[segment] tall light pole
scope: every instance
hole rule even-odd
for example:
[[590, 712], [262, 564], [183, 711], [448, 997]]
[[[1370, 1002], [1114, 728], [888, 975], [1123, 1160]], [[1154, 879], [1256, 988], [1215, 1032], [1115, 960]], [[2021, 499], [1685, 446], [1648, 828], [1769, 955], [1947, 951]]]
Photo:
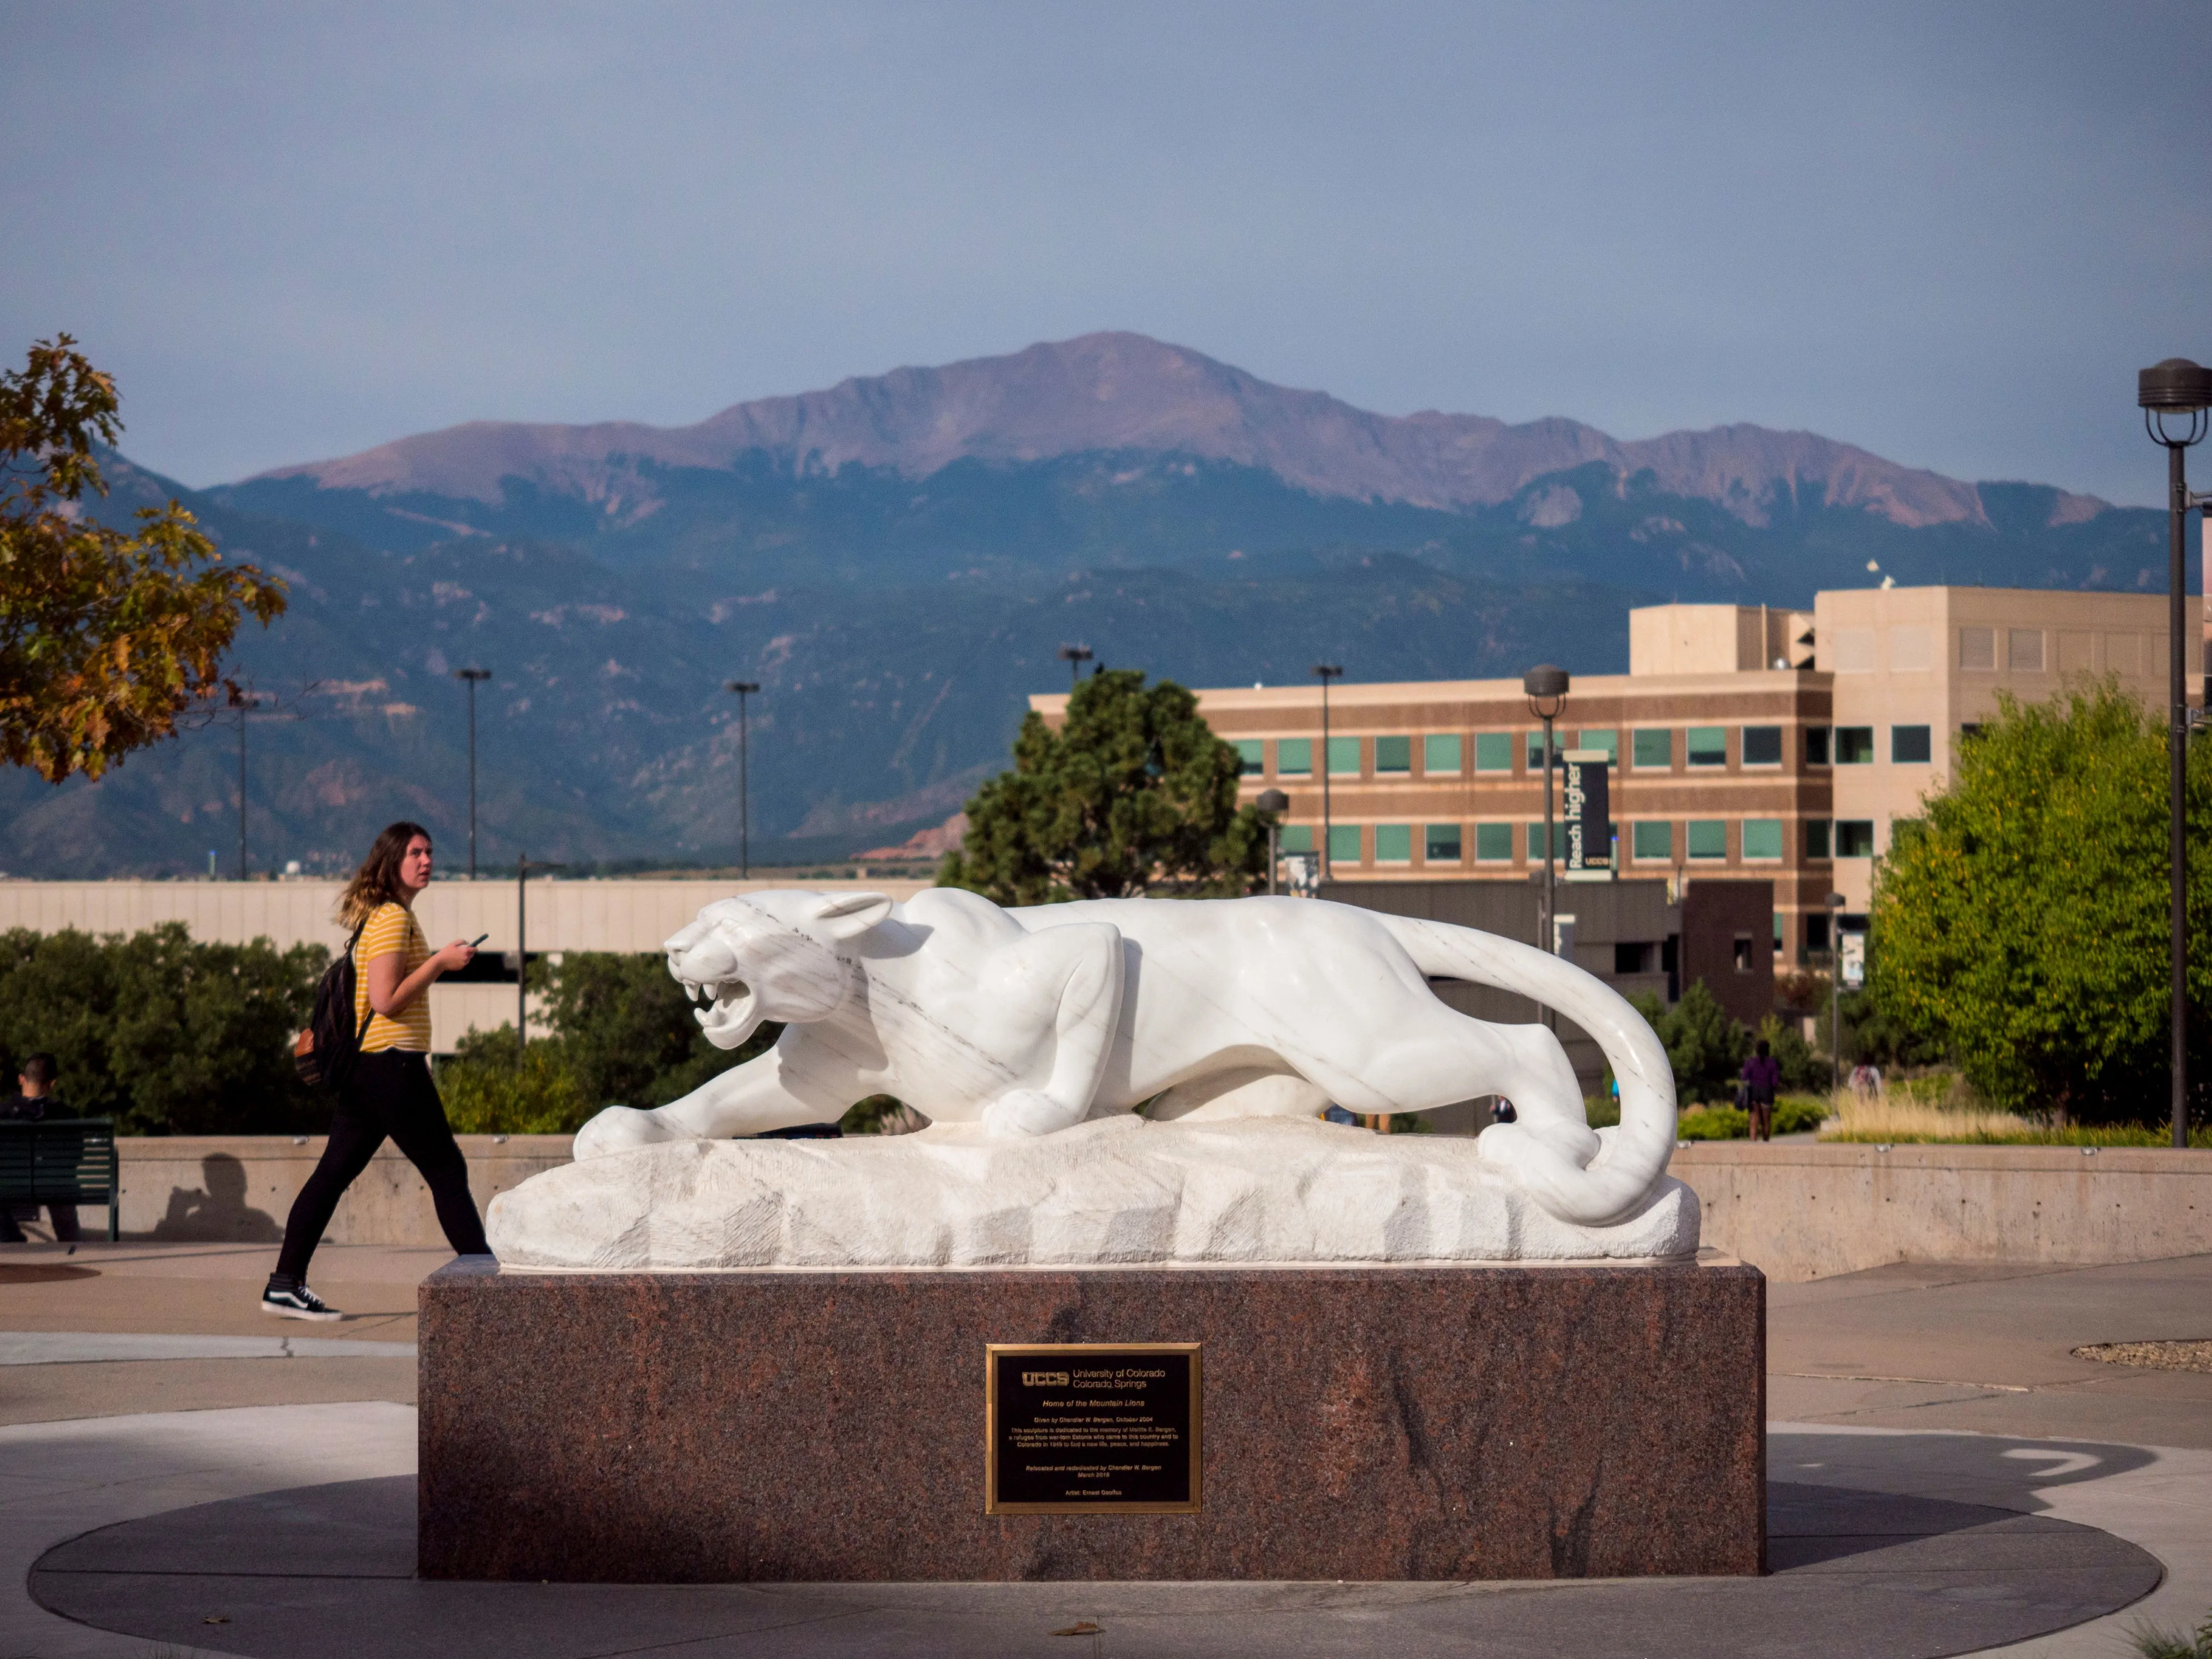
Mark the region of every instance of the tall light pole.
[[237, 714], [239, 815], [238, 830], [238, 879], [243, 882], [248, 878], [246, 812], [247, 766], [246, 746], [246, 712], [251, 702], [250, 694], [242, 694], [233, 687], [230, 695], [230, 702]]
[[237, 878], [242, 882], [248, 879], [247, 796], [247, 747], [246, 727], [248, 714], [264, 702], [264, 693], [242, 690], [234, 685], [229, 688], [227, 702], [236, 716], [238, 747], [238, 793]]
[[476, 695], [477, 684], [492, 678], [491, 672], [474, 667], [454, 670], [454, 677], [466, 683], [468, 696], [469, 840], [469, 876], [472, 882], [477, 874], [477, 754]]
[[[2167, 449], [2170, 501], [2169, 805], [2171, 1121], [2172, 1144], [2178, 1150], [2188, 1145], [2187, 1009], [2186, 750], [2191, 717], [2187, 700], [2186, 567], [2185, 520], [2192, 501], [2185, 479], [2185, 451], [2205, 437], [2212, 404], [2212, 370], [2185, 359], [2170, 358], [2139, 373], [2138, 402], [2150, 437]], [[2186, 423], [2178, 431], [2167, 430], [2168, 416]]]
[[1085, 645], [1063, 645], [1058, 648], [1057, 657], [1069, 664], [1071, 673], [1071, 696], [1079, 683], [1081, 664], [1093, 660], [1094, 653], [1091, 648]]
[[1322, 750], [1320, 764], [1323, 792], [1324, 819], [1319, 869], [1321, 879], [1328, 880], [1332, 872], [1330, 844], [1333, 825], [1330, 780], [1328, 690], [1330, 680], [1342, 676], [1344, 670], [1340, 665], [1316, 664], [1310, 672], [1322, 682]]
[[1832, 891], [1826, 896], [1826, 904], [1830, 915], [1831, 1018], [1832, 1077], [1832, 1097], [1840, 1091], [1840, 976], [1841, 973], [1840, 915], [1848, 901], [1844, 895]]
[[749, 801], [748, 711], [747, 696], [762, 690], [759, 683], [733, 680], [725, 684], [725, 690], [736, 694], [740, 703], [740, 810], [741, 829], [741, 878], [749, 879]]
[[1553, 723], [1571, 688], [1568, 672], [1553, 665], [1539, 665], [1524, 673], [1524, 692], [1531, 713], [1541, 720], [1543, 731], [1544, 803], [1544, 872], [1539, 946], [1549, 954], [1558, 951], [1554, 924], [1555, 893], [1553, 778], [1554, 768]]
[[1271, 896], [1277, 893], [1277, 871], [1279, 856], [1280, 816], [1288, 811], [1290, 802], [1287, 794], [1279, 789], [1270, 789], [1261, 793], [1255, 802], [1258, 811], [1267, 816], [1268, 856], [1267, 891]]

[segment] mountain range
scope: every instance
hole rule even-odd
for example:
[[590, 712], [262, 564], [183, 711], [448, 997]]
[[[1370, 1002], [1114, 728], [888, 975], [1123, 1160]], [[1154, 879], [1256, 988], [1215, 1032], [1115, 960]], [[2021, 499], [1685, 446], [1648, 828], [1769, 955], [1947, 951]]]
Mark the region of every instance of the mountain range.
[[[174, 495], [194, 511], [226, 551], [285, 577], [292, 608], [272, 629], [240, 637], [240, 671], [270, 700], [246, 724], [248, 852], [253, 866], [336, 867], [387, 817], [419, 817], [452, 848], [465, 830], [465, 726], [456, 666], [490, 668], [479, 705], [483, 857], [715, 861], [735, 855], [738, 712], [723, 682], [757, 681], [747, 732], [755, 861], [811, 861], [889, 842], [947, 817], [1004, 757], [1028, 693], [1063, 684], [1056, 647], [1081, 640], [1107, 661], [1199, 684], [1299, 679], [1323, 657], [1365, 680], [1513, 673], [1541, 657], [1586, 672], [1625, 668], [1627, 607], [1666, 599], [1806, 604], [1816, 588], [1867, 584], [1869, 560], [1899, 581], [2133, 589], [2160, 581], [2164, 517], [2033, 483], [1953, 481], [1815, 434], [1739, 425], [1627, 442], [1565, 418], [1513, 425], [1476, 415], [1378, 416], [1138, 335], [1100, 333], [999, 357], [848, 380], [826, 391], [737, 404], [690, 428], [476, 422], [195, 492], [111, 455], [106, 516]], [[0, 776], [10, 872], [85, 875], [234, 867], [238, 733], [230, 715], [86, 785]]]

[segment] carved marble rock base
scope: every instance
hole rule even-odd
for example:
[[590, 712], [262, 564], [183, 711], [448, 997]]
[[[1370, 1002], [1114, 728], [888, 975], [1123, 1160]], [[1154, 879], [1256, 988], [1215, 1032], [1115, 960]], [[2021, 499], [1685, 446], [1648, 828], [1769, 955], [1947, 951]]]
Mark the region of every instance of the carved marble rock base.
[[672, 1143], [626, 1152], [544, 1172], [492, 1200], [487, 1229], [495, 1254], [511, 1268], [671, 1271], [770, 1267], [1584, 1261], [1693, 1257], [1698, 1243], [1698, 1200], [1680, 1181], [1662, 1179], [1637, 1213], [1609, 1227], [1582, 1227], [1554, 1218], [1495, 1166], [1480, 1162], [1473, 1139], [1431, 1135], [1382, 1135], [1314, 1120], [1266, 1118], [1160, 1125], [1122, 1115], [1035, 1139], [989, 1139], [973, 1126], [937, 1126], [915, 1135], [813, 1141], [736, 1140]]

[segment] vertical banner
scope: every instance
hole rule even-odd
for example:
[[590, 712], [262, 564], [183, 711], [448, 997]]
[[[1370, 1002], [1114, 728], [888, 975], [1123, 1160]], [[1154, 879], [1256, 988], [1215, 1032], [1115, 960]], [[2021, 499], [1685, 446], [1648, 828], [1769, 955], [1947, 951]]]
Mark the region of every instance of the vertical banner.
[[1610, 752], [1601, 749], [1574, 749], [1562, 753], [1564, 874], [1567, 879], [1611, 879], [1612, 871], [1609, 788]]

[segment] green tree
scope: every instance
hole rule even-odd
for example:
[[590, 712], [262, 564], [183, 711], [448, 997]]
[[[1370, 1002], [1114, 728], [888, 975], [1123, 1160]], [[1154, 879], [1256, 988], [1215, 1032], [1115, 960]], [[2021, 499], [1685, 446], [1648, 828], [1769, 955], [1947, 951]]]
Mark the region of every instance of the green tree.
[[129, 938], [14, 930], [0, 937], [0, 1067], [9, 1078], [30, 1053], [52, 1052], [58, 1061], [58, 1098], [71, 1115], [114, 1117], [120, 1133], [134, 1134], [276, 1133], [319, 1129], [327, 1122], [329, 1103], [301, 1084], [291, 1063], [291, 1042], [311, 1014], [314, 987], [329, 958], [321, 946], [301, 945], [279, 953], [266, 939], [243, 945], [194, 942], [182, 924], [172, 922]]
[[[2165, 720], [2106, 681], [2082, 683], [2053, 702], [2026, 705], [2005, 697], [1999, 717], [1963, 744], [1952, 784], [1914, 824], [1901, 824], [1877, 876], [1871, 922], [1869, 990], [1876, 1008], [1948, 1048], [1973, 1085], [1996, 1106], [2086, 1121], [2137, 1121], [2160, 1115], [2168, 1086], [2168, 762]], [[2212, 994], [2212, 756], [2200, 738], [2190, 744], [2187, 798], [2191, 1075], [2196, 1112], [2212, 1097], [2212, 1050], [2205, 1011]]]
[[469, 1033], [438, 1071], [439, 1084], [454, 1127], [464, 1133], [568, 1133], [610, 1103], [653, 1108], [678, 1098], [714, 1077], [767, 1050], [782, 1027], [766, 1024], [737, 1051], [724, 1051], [708, 1042], [693, 1016], [693, 1007], [659, 955], [568, 951], [559, 964], [532, 963], [532, 984], [544, 994], [544, 1013], [553, 1035], [533, 1041], [520, 1053], [513, 1024]]
[[1095, 674], [1076, 687], [1062, 728], [1054, 731], [1034, 710], [1025, 717], [1014, 745], [1014, 769], [987, 781], [967, 805], [969, 825], [963, 848], [945, 856], [938, 883], [975, 890], [1004, 905], [1024, 905], [1104, 896], [1237, 896], [1265, 887], [1266, 821], [1255, 809], [1237, 807], [1238, 750], [1211, 732], [1190, 691], [1168, 680], [1146, 687], [1142, 672], [1110, 670]]
[[1676, 1004], [1668, 1008], [1655, 994], [1643, 994], [1629, 999], [1667, 1050], [1680, 1103], [1685, 1106], [1705, 1101], [1730, 1102], [1743, 1059], [1750, 1052], [1751, 1035], [1744, 1025], [1730, 1018], [1701, 980], [1692, 982]]
[[267, 623], [285, 608], [283, 587], [250, 565], [224, 567], [214, 545], [179, 503], [139, 510], [137, 533], [127, 535], [84, 514], [84, 492], [106, 493], [92, 449], [120, 435], [114, 383], [76, 351], [67, 334], [33, 345], [24, 371], [0, 374], [0, 756], [58, 783], [79, 771], [97, 778], [114, 759], [173, 735], [182, 714], [230, 684], [222, 667], [244, 614]]

